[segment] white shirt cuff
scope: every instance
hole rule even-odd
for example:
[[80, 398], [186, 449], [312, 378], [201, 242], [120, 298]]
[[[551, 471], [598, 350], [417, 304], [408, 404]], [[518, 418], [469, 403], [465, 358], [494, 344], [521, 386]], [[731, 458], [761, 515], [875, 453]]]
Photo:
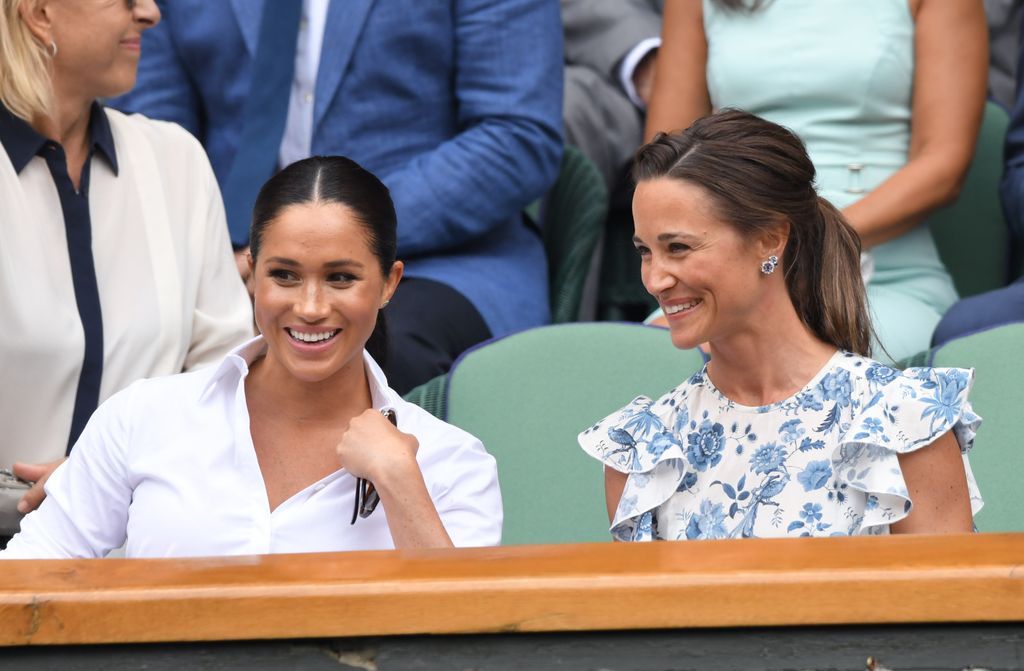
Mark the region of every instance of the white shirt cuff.
[[647, 108], [644, 102], [638, 95], [633, 82], [634, 71], [642, 59], [652, 51], [658, 49], [661, 43], [660, 37], [652, 37], [642, 41], [632, 48], [621, 61], [618, 74], [621, 86], [631, 101], [640, 109]]

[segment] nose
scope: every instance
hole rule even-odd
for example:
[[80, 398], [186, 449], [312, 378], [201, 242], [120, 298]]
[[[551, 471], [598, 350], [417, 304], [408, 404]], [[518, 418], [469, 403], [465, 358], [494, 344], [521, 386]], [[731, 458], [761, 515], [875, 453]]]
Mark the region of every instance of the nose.
[[133, 7], [133, 13], [135, 22], [139, 24], [142, 30], [146, 30], [155, 26], [160, 22], [161, 17], [161, 13], [159, 8], [154, 0], [136, 0]]
[[676, 279], [668, 270], [656, 251], [642, 264], [642, 270], [641, 275], [642, 281], [648, 293], [657, 298], [662, 293], [674, 287]]
[[325, 319], [330, 311], [330, 307], [320, 286], [315, 283], [309, 283], [302, 290], [294, 305], [293, 310], [297, 317], [308, 323], [314, 323]]

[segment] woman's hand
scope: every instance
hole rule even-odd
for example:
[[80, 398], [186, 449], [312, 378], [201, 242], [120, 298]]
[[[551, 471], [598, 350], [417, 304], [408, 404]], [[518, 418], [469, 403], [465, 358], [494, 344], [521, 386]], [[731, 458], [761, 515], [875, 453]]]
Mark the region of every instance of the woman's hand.
[[377, 490], [394, 544], [397, 549], [420, 547], [453, 547], [428, 491], [416, 458], [419, 443], [415, 436], [401, 432], [376, 409], [369, 409], [352, 419], [336, 449], [341, 465], [354, 476], [369, 480]]
[[415, 436], [401, 432], [379, 411], [371, 408], [353, 418], [336, 449], [341, 465], [355, 477], [367, 479], [375, 483], [393, 479], [400, 479], [411, 475], [413, 471], [420, 473], [415, 457], [419, 444]]
[[36, 509], [46, 497], [44, 486], [50, 476], [67, 458], [62, 458], [56, 461], [44, 464], [30, 464], [18, 462], [12, 465], [12, 471], [17, 478], [33, 483], [32, 486], [21, 499], [17, 505], [18, 512], [26, 514]]

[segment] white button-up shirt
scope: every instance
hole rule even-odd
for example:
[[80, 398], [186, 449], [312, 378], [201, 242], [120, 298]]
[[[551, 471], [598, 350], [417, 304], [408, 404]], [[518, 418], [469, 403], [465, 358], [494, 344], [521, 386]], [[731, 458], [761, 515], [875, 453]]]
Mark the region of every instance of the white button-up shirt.
[[[219, 360], [231, 349], [253, 337], [251, 305], [232, 258], [220, 193], [206, 154], [198, 141], [177, 125], [97, 107], [93, 113], [105, 114], [117, 155], [117, 171], [97, 154], [91, 159], [88, 201], [91, 223], [91, 245], [102, 315], [103, 366], [98, 398], [100, 402], [140, 378], [175, 373]], [[14, 461], [49, 462], [65, 456], [87, 340], [76, 300], [64, 216], [55, 183], [44, 159], [36, 154], [17, 170], [6, 150], [0, 150], [0, 372], [0, 468], [8, 468]]]
[[[98, 557], [125, 543], [126, 557], [203, 556], [380, 549], [394, 548], [383, 503], [374, 513], [351, 524], [356, 479], [342, 468], [302, 490], [271, 511], [250, 433], [244, 382], [250, 364], [265, 353], [264, 341], [260, 336], [229, 354], [219, 365], [195, 372], [141, 381], [108, 399], [93, 415], [68, 461], [46, 483], [47, 498], [39, 509], [24, 518], [21, 532], [13, 538], [0, 559]], [[419, 442], [417, 457], [429, 494], [455, 546], [497, 545], [501, 540], [502, 506], [495, 462], [477, 438], [436, 418], [391, 391], [378, 365], [364, 352], [373, 406], [395, 408], [400, 430], [415, 435]]]
[[294, 70], [285, 127], [279, 151], [279, 165], [283, 167], [311, 155], [316, 84], [329, 4], [329, 0], [304, 0], [296, 48]]

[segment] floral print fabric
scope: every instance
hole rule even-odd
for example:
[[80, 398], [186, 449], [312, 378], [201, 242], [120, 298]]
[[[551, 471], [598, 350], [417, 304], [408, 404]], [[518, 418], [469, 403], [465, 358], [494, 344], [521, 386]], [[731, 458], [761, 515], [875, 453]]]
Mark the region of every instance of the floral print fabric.
[[966, 401], [973, 382], [973, 371], [953, 368], [915, 368], [901, 371], [841, 350], [803, 389], [788, 399], [767, 406], [751, 407], [733, 403], [713, 386], [705, 368], [656, 401], [642, 396], [581, 433], [578, 440], [585, 451], [628, 477], [610, 532], [619, 540], [692, 539], [741, 537], [820, 536], [888, 533], [889, 525], [905, 517], [912, 506], [897, 456], [926, 446], [952, 429], [963, 454], [973, 514], [983, 506], [967, 457], [981, 420]]

